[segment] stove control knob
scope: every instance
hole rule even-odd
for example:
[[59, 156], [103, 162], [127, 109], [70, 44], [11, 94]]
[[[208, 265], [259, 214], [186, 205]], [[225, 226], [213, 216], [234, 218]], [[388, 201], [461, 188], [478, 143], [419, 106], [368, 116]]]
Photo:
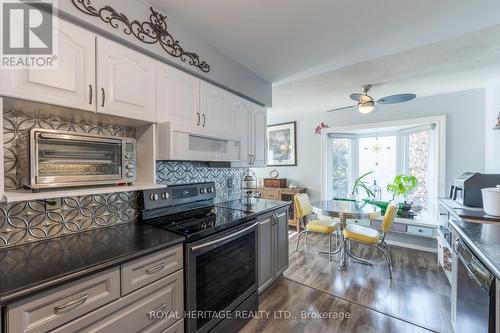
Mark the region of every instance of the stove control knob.
[[157, 199], [159, 198], [158, 194], [154, 193], [153, 192], [150, 196], [150, 200], [153, 201], [159, 200]]
[[207, 192], [210, 193], [214, 192], [213, 191], [213, 189], [214, 188], [211, 187], [207, 188]]
[[205, 188], [201, 188], [200, 190], [200, 194], [205, 194], [206, 192]]
[[167, 192], [163, 192], [161, 195], [162, 199], [166, 199], [165, 200], [169, 198], [169, 194]]

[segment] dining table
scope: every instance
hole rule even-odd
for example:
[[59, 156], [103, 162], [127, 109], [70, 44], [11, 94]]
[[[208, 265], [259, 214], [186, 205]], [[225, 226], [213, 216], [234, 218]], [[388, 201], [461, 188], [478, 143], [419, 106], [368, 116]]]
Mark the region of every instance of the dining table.
[[361, 201], [331, 199], [329, 200], [318, 201], [311, 203], [312, 211], [317, 215], [332, 218], [338, 218], [340, 221], [340, 231], [341, 235], [340, 240], [340, 255], [339, 270], [345, 270], [346, 266], [346, 256], [348, 255], [357, 262], [372, 265], [367, 261], [353, 255], [350, 250], [346, 249], [346, 241], [343, 235], [343, 230], [346, 228], [347, 220], [367, 219], [372, 220], [381, 216], [381, 208], [375, 205]]

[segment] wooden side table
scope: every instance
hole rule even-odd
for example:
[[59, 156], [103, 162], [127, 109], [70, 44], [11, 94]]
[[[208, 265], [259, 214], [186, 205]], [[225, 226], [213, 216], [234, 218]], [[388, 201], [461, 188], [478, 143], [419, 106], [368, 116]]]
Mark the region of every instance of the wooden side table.
[[299, 219], [295, 216], [297, 216], [293, 202], [293, 195], [300, 193], [306, 193], [307, 189], [302, 187], [292, 188], [276, 188], [264, 187], [260, 187], [255, 190], [261, 193], [261, 198], [265, 199], [283, 201], [288, 201], [292, 203], [289, 209], [289, 224], [295, 227], [300, 233], [300, 224]]

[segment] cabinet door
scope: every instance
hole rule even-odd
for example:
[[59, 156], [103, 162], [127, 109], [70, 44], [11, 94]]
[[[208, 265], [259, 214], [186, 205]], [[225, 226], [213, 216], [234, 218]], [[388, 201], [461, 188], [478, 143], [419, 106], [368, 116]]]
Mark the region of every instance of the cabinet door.
[[251, 107], [251, 103], [237, 96], [233, 96], [232, 107], [233, 112], [235, 117], [235, 126], [237, 138], [240, 142], [240, 159], [241, 163], [237, 166], [245, 167], [249, 166], [251, 160], [250, 155], [251, 147], [251, 127], [250, 122], [252, 110]]
[[254, 160], [253, 165], [255, 167], [265, 167], [267, 164], [267, 112], [265, 108], [259, 106], [254, 104], [253, 106], [252, 119], [252, 129], [251, 138], [253, 146], [252, 148], [253, 160]]
[[97, 37], [97, 66], [98, 106], [97, 111], [103, 113], [128, 118], [152, 122], [156, 121], [155, 108], [155, 95], [156, 75], [155, 77], [156, 64], [155, 60], [119, 44], [103, 38]]
[[190, 127], [198, 125], [201, 123], [200, 107], [199, 103], [200, 85], [200, 80], [195, 77], [163, 63], [158, 63], [157, 80], [157, 121], [160, 122], [170, 121]]
[[59, 20], [57, 33], [58, 43], [57, 55], [58, 59], [57, 69], [28, 69], [0, 70], [0, 94], [40, 102], [78, 109], [96, 111], [95, 96], [95, 34], [63, 20]]
[[200, 85], [200, 99], [201, 121], [200, 126], [205, 129], [207, 134], [211, 134], [225, 138], [230, 138], [234, 136], [235, 117], [231, 107], [231, 95], [222, 89], [202, 81]]
[[277, 212], [274, 216], [275, 221], [274, 224], [276, 237], [275, 235], [275, 278], [279, 277], [288, 267], [289, 263], [288, 230], [288, 221], [287, 210]]
[[272, 283], [274, 279], [274, 235], [273, 220], [272, 215], [259, 220], [258, 234], [259, 232], [258, 241], [258, 291], [260, 293]]

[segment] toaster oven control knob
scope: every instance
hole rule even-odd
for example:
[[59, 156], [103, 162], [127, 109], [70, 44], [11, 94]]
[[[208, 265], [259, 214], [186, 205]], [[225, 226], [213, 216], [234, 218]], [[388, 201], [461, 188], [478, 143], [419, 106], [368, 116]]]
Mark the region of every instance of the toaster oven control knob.
[[127, 164], [126, 167], [127, 170], [131, 170], [135, 169], [135, 166], [132, 164]]
[[132, 178], [134, 175], [134, 173], [132, 172], [127, 172], [126, 175], [127, 178]]
[[161, 195], [162, 199], [166, 199], [165, 200], [169, 198], [169, 194], [167, 192], [163, 192]]
[[150, 196], [150, 200], [153, 201], [159, 200], [157, 199], [159, 198], [158, 194], [154, 193], [153, 192]]

